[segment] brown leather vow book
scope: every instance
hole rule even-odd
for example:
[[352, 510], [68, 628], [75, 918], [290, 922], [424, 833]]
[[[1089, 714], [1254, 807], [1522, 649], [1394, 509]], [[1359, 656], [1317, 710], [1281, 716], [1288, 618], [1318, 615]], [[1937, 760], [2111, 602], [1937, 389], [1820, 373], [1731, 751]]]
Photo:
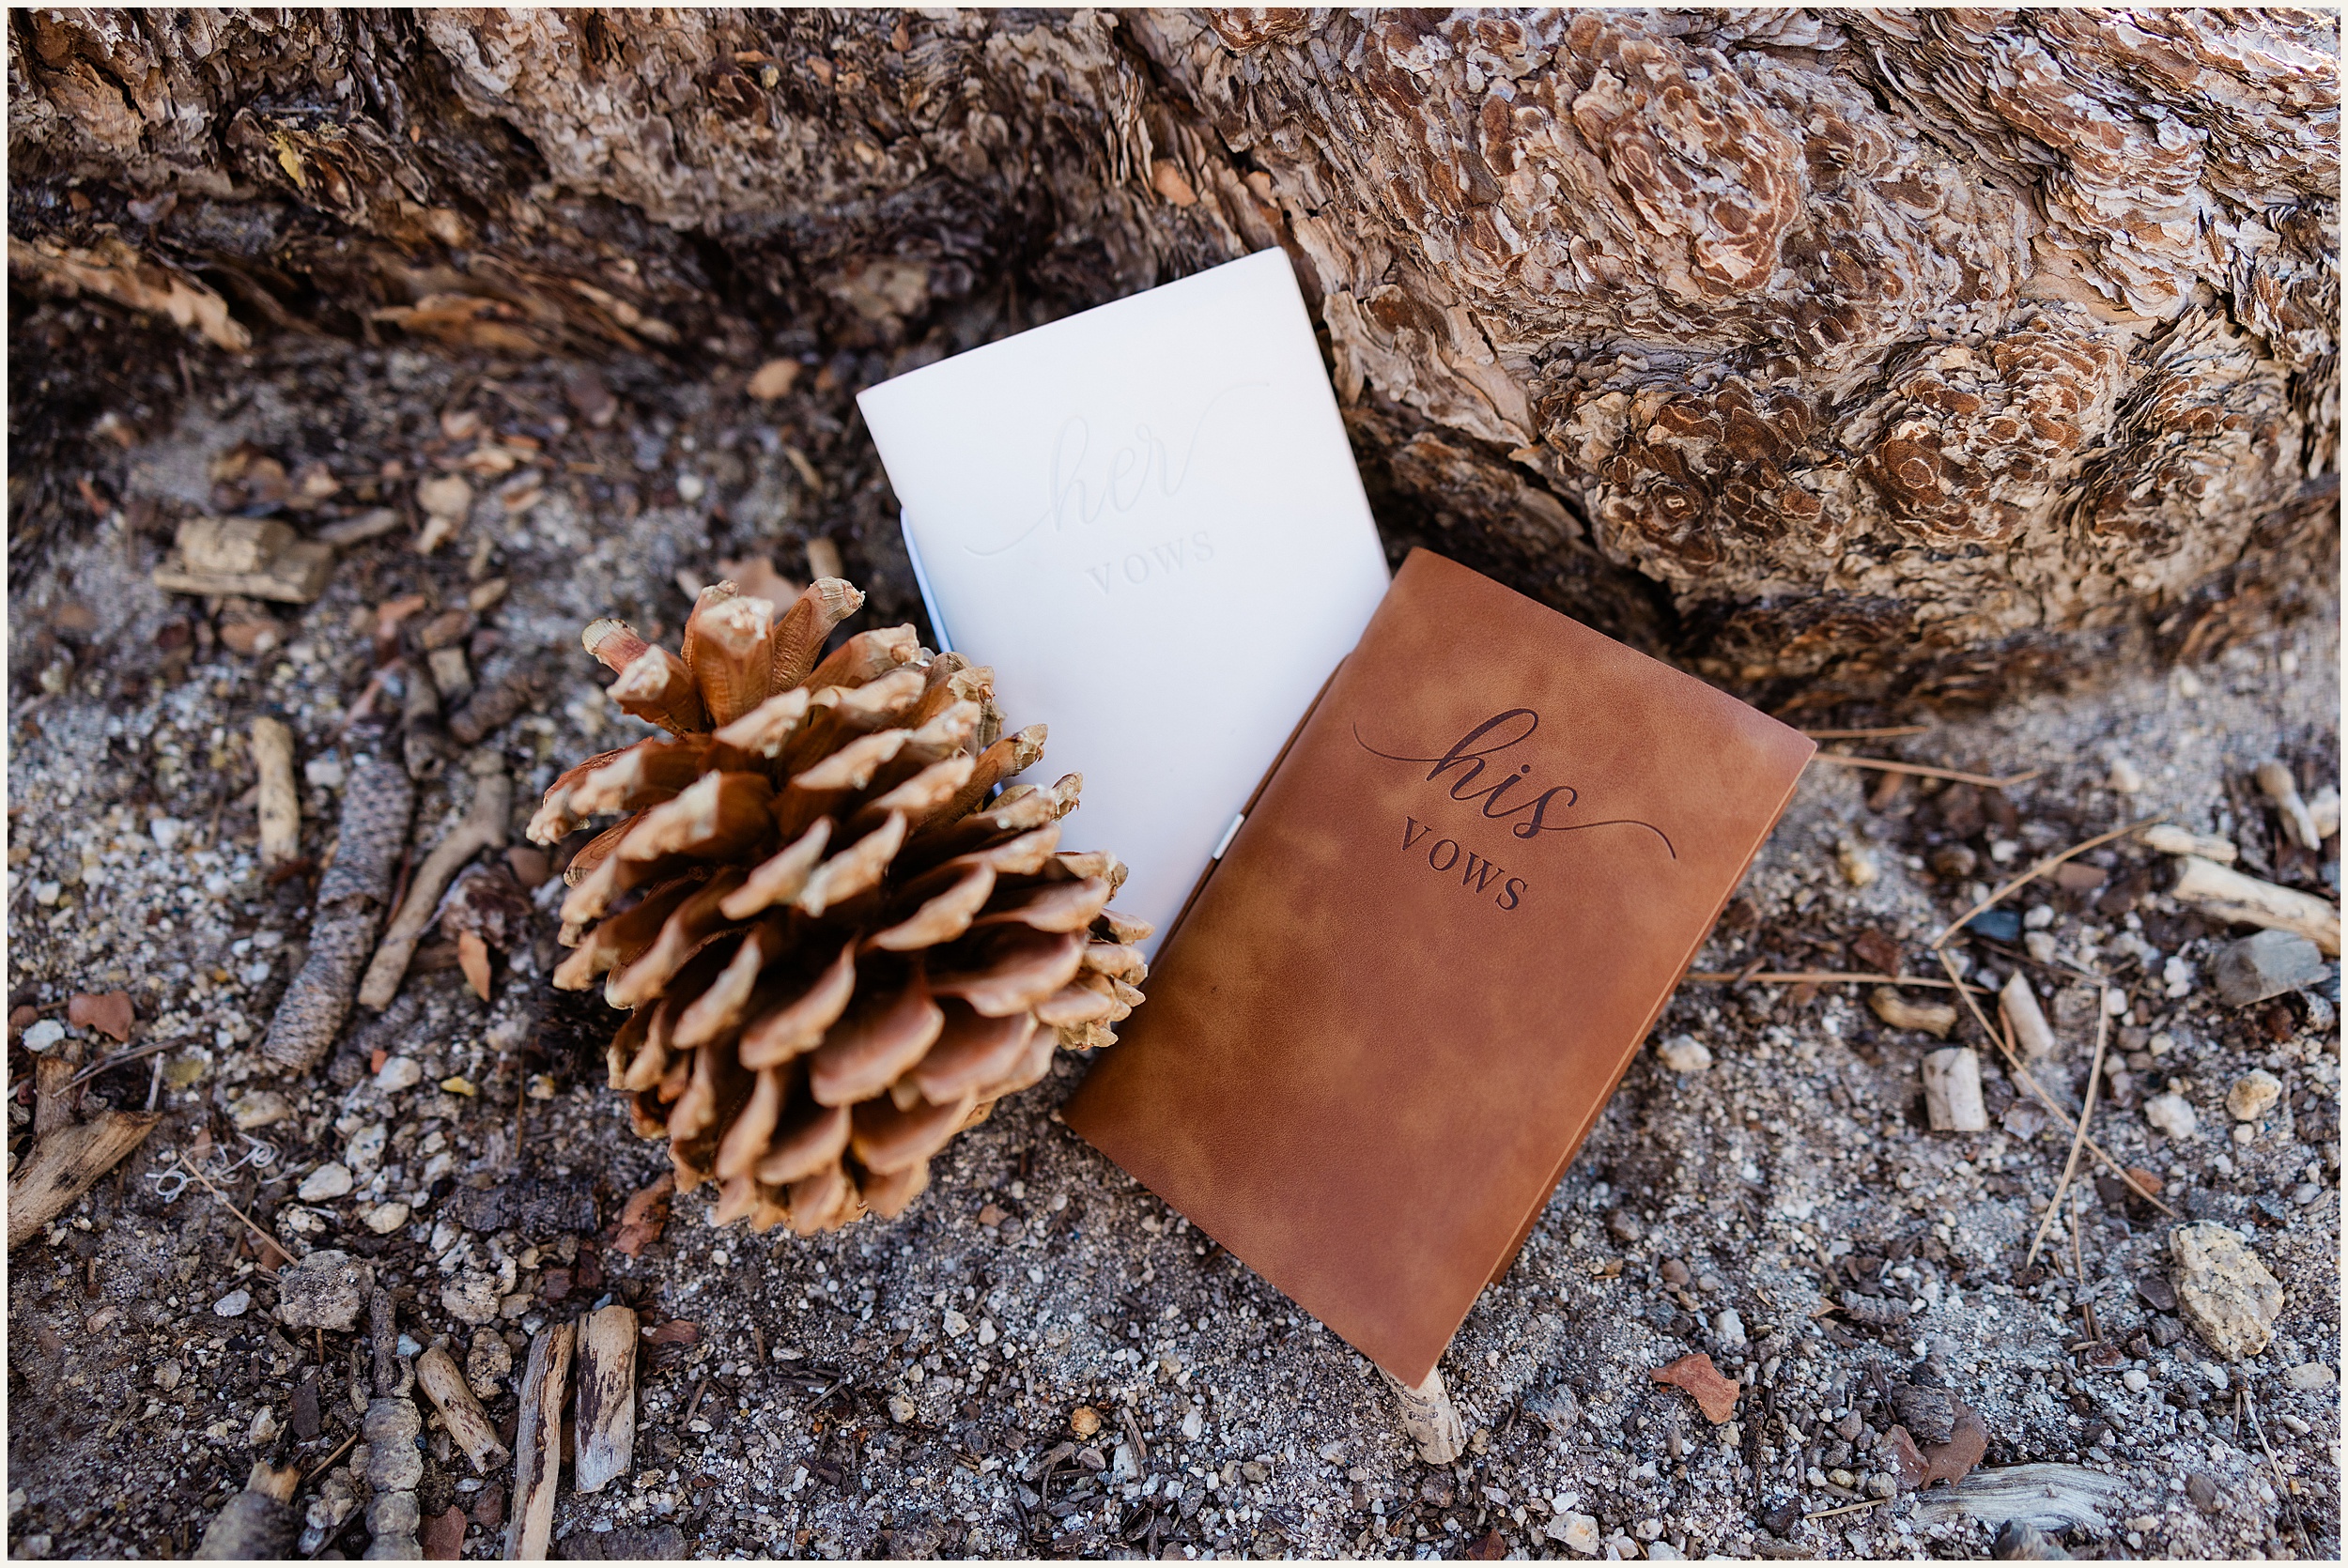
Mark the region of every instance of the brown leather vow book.
[[1814, 743], [1740, 702], [1448, 560], [1416, 550], [1294, 737], [1161, 951], [1143, 1004], [1063, 1111], [1071, 1127], [1387, 1372], [1414, 1386], [1430, 1371], [1485, 1283], [1506, 1268], [1796, 784]]

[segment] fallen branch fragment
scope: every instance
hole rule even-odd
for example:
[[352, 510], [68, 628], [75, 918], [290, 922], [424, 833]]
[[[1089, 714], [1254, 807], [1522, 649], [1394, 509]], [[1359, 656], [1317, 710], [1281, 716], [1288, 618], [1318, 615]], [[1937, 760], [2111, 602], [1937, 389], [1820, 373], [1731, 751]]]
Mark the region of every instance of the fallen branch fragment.
[[1870, 1007], [1882, 1022], [1891, 1027], [1926, 1032], [1945, 1039], [1955, 1025], [1959, 1016], [1955, 1008], [1944, 1003], [1921, 1004], [1908, 1002], [1891, 985], [1877, 987], [1870, 995]]
[[357, 768], [347, 785], [337, 828], [337, 847], [317, 892], [307, 961], [286, 990], [263, 1046], [263, 1056], [283, 1069], [307, 1072], [331, 1046], [348, 1014], [354, 984], [371, 948], [381, 908], [390, 901], [394, 876], [408, 838], [414, 787], [400, 763], [378, 758]]
[[1464, 1423], [1449, 1395], [1439, 1364], [1415, 1388], [1405, 1385], [1389, 1374], [1382, 1373], [1397, 1393], [1400, 1408], [1400, 1429], [1415, 1447], [1424, 1463], [1444, 1467], [1456, 1461], [1467, 1446]]
[[615, 1304], [595, 1312], [584, 1320], [578, 1334], [578, 1387], [575, 1421], [574, 1488], [580, 1493], [591, 1493], [626, 1475], [631, 1468], [635, 1424], [635, 1371], [639, 1319], [634, 1310]]
[[208, 1527], [193, 1558], [215, 1560], [272, 1560], [291, 1558], [300, 1522], [291, 1501], [301, 1477], [298, 1467], [272, 1468], [265, 1459], [253, 1465], [243, 1490], [230, 1499]]
[[477, 1475], [486, 1477], [512, 1457], [452, 1356], [438, 1345], [426, 1349], [415, 1363], [416, 1381], [439, 1413], [453, 1440], [464, 1453]]
[[2313, 942], [2328, 956], [2339, 957], [2341, 950], [2339, 909], [2322, 899], [2259, 880], [2194, 855], [2180, 859], [2180, 875], [2171, 896], [2205, 915], [2227, 920], [2295, 932]]
[[1925, 1094], [1929, 1125], [1934, 1130], [1970, 1132], [1986, 1131], [1988, 1124], [1977, 1053], [1969, 1047], [1948, 1047], [1926, 1053], [1922, 1065], [1922, 1078]]
[[510, 1560], [540, 1560], [548, 1558], [556, 1495], [563, 1409], [574, 1344], [575, 1327], [558, 1323], [542, 1329], [532, 1345], [519, 1394], [519, 1418], [517, 1430], [514, 1489], [504, 1556]]
[[301, 538], [290, 526], [277, 519], [199, 517], [181, 523], [176, 537], [177, 547], [152, 574], [154, 584], [165, 592], [215, 596], [238, 596], [300, 604], [313, 603], [322, 592], [334, 568], [332, 546]]
[[2021, 1055], [2035, 1062], [2052, 1055], [2057, 1041], [2026, 976], [2017, 970], [2000, 992], [2000, 1007]]
[[2291, 770], [2278, 761], [2270, 761], [2260, 765], [2255, 772], [2255, 779], [2262, 792], [2274, 802], [2289, 837], [2301, 847], [2311, 852], [2321, 851], [2322, 837], [2308, 806], [2302, 799]]
[[264, 715], [254, 718], [251, 736], [252, 751], [258, 776], [257, 810], [261, 856], [265, 869], [273, 869], [299, 858], [300, 816], [298, 790], [295, 777], [293, 739], [289, 728], [278, 719]]
[[2139, 831], [2156, 819], [2146, 818], [2085, 840], [2041, 860], [2020, 874], [2000, 885], [1942, 930], [1929, 945], [1935, 949], [1943, 948], [1973, 917], [1993, 907], [2011, 893], [2079, 854]]
[[504, 844], [511, 809], [511, 785], [507, 776], [501, 769], [481, 776], [467, 814], [417, 869], [401, 905], [392, 920], [359, 988], [358, 1001], [378, 1011], [391, 1005], [416, 947], [438, 907], [440, 899], [456, 871], [480, 852]]
[[1861, 757], [1821, 751], [1813, 755], [1815, 761], [1838, 765], [1966, 783], [1984, 788], [2004, 788], [2027, 782], [2039, 776], [2043, 770], [2034, 769], [2010, 776], [1995, 776], [1887, 759]]
[[2157, 853], [2179, 856], [2192, 855], [2229, 866], [2237, 859], [2239, 851], [2231, 840], [2218, 836], [2193, 833], [2167, 822], [2157, 822], [2142, 830], [2139, 840]]
[[92, 1120], [40, 1135], [29, 1158], [10, 1176], [8, 1184], [8, 1250], [15, 1249], [64, 1213], [151, 1132], [161, 1119], [158, 1114], [110, 1110]]

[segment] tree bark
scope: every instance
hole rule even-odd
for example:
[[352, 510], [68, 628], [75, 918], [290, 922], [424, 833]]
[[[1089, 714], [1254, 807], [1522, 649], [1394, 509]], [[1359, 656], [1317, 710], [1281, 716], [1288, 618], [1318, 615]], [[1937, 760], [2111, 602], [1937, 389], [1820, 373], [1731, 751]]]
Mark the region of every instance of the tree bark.
[[2312, 13], [2013, 11], [1396, 12], [17, 11], [10, 13], [11, 272], [23, 285], [94, 293], [172, 316], [220, 344], [274, 329], [593, 358], [650, 355], [682, 377], [793, 345], [844, 351], [879, 375], [1275, 243], [1297, 264], [1390, 545], [1424, 542], [1786, 712], [1892, 697], [1969, 700], [2146, 652], [2200, 656], [2261, 621], [2330, 602], [2338, 553], [2338, 17]]

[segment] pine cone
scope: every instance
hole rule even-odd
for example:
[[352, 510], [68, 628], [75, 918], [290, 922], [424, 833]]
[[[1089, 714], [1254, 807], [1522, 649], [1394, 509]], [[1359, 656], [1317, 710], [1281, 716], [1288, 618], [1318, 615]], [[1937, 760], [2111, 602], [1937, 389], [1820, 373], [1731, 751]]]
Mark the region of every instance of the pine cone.
[[1140, 1001], [1146, 926], [1105, 908], [1126, 870], [1112, 855], [1060, 851], [1060, 820], [1075, 807], [1082, 778], [996, 788], [1042, 758], [1044, 725], [1003, 736], [989, 669], [921, 649], [912, 626], [861, 632], [817, 662], [828, 634], [864, 601], [844, 580], [817, 580], [784, 612], [723, 582], [702, 592], [674, 655], [610, 619], [588, 626], [584, 645], [618, 675], [609, 692], [622, 708], [669, 732], [585, 761], [554, 781], [528, 834], [550, 844], [599, 814], [628, 813], [584, 846], [566, 868], [560, 988], [585, 989], [601, 977], [609, 1004], [632, 1010], [608, 1049], [611, 1086], [628, 1092], [638, 1133], [669, 1139], [680, 1192], [710, 1180], [719, 1192], [713, 1219], [815, 1234], [873, 1211], [893, 1218], [926, 1186], [929, 1158], [1008, 1095], [1045, 1075], [1055, 1047], [1085, 1051], [1114, 1040], [1110, 1026]]

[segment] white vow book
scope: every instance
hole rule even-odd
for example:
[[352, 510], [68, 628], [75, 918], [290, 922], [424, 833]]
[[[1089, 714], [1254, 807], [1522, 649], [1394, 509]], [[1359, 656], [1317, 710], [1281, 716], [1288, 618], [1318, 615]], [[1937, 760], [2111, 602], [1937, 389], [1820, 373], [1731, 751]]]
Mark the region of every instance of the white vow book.
[[939, 636], [978, 664], [992, 665], [1007, 727], [1050, 726], [1039, 782], [1079, 771], [1086, 781], [1068, 847], [1112, 851], [1132, 869], [1117, 907], [1166, 930], [1326, 678], [1355, 643], [1388, 585], [1388, 571], [1305, 309], [1285, 254], [1273, 249], [916, 370], [862, 392], [858, 400], [896, 494], [927, 607]]

